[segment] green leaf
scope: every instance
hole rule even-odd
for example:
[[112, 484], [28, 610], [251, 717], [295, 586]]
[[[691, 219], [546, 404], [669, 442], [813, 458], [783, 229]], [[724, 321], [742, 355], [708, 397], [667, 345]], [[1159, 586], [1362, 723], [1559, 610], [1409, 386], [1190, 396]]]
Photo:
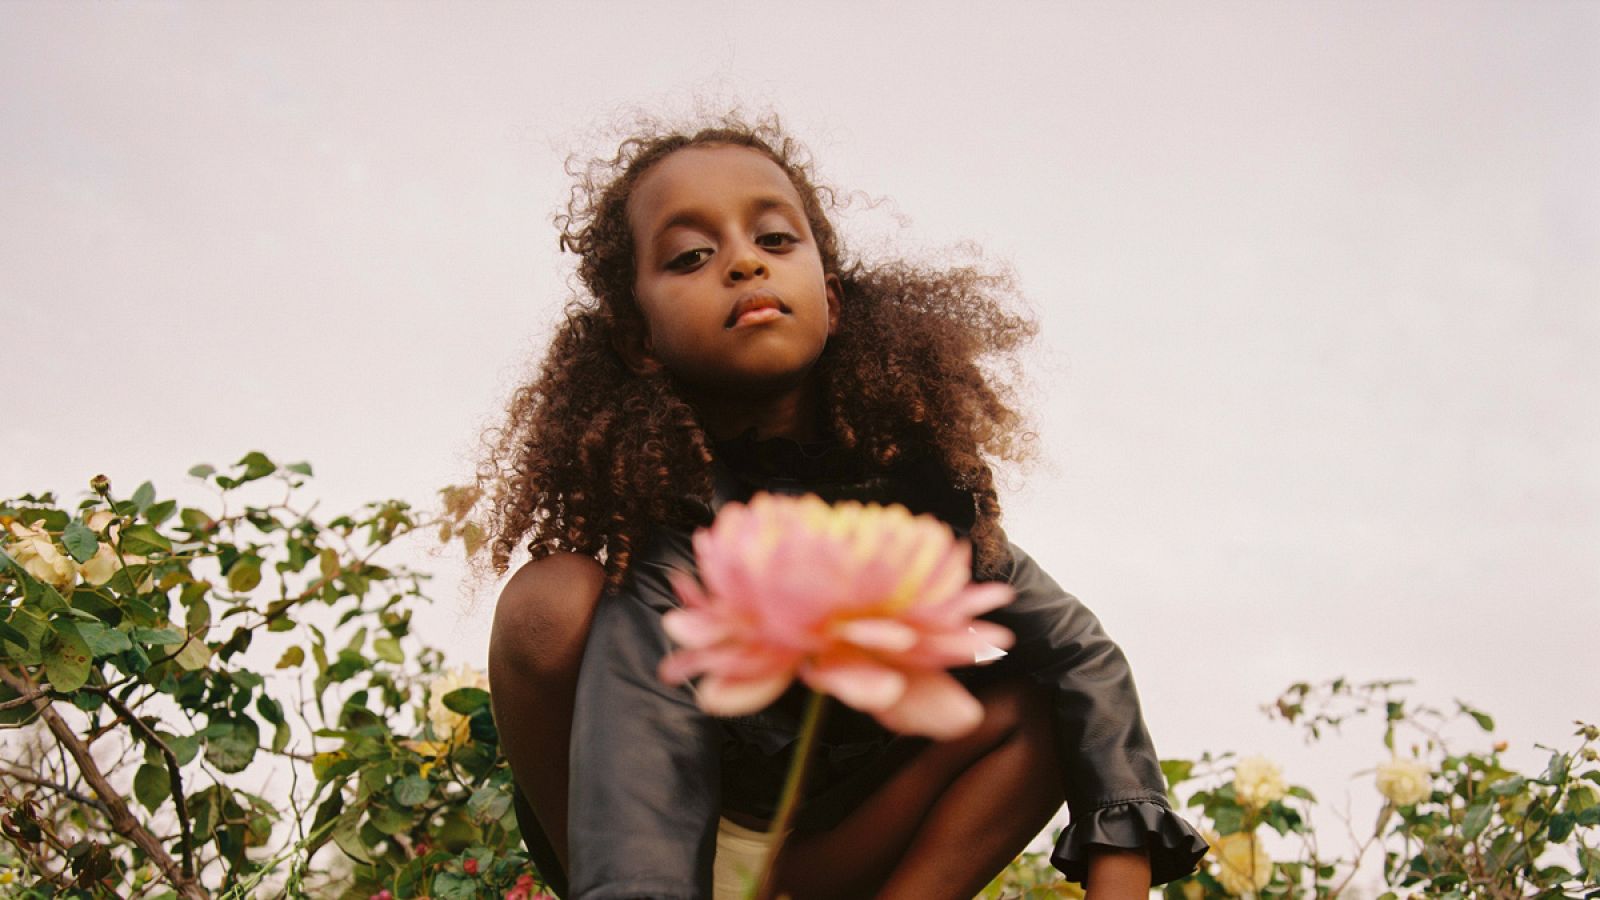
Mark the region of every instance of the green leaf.
[[297, 666], [304, 662], [306, 654], [303, 647], [299, 645], [294, 645], [287, 648], [276, 664], [276, 668], [281, 669]]
[[198, 754], [201, 743], [201, 737], [197, 734], [193, 734], [182, 736], [171, 735], [164, 732], [158, 732], [166, 746], [172, 750], [177, 762], [181, 766], [189, 764]]
[[245, 467], [245, 473], [235, 481], [238, 485], [261, 478], [271, 474], [277, 469], [276, 464], [263, 454], [257, 451], [252, 451], [238, 461], [236, 465]]
[[1562, 812], [1552, 816], [1549, 821], [1549, 841], [1559, 844], [1565, 842], [1572, 833], [1576, 822], [1576, 817], [1570, 813]]
[[408, 775], [394, 782], [393, 789], [393, 797], [395, 802], [406, 807], [414, 807], [424, 802], [432, 792], [431, 782], [424, 778], [417, 775]]
[[184, 639], [183, 633], [173, 628], [133, 628], [131, 634], [132, 639], [142, 643], [166, 646], [181, 643]]
[[151, 482], [145, 480], [135, 491], [131, 499], [138, 513], [144, 513], [155, 499], [155, 489]]
[[488, 692], [480, 688], [470, 687], [463, 687], [445, 694], [442, 700], [443, 705], [448, 709], [463, 715], [470, 715], [489, 704], [490, 696]]
[[127, 528], [121, 535], [121, 548], [124, 553], [147, 556], [157, 553], [169, 553], [172, 548], [171, 541], [149, 524], [141, 523]]
[[168, 500], [153, 504], [145, 510], [145, 517], [152, 525], [159, 525], [171, 517], [177, 508], [176, 500]]
[[163, 767], [146, 763], [141, 765], [135, 775], [133, 785], [134, 795], [141, 804], [151, 812], [155, 812], [170, 795], [171, 783], [168, 771]]
[[206, 760], [223, 772], [230, 774], [240, 772], [250, 764], [260, 744], [259, 726], [250, 717], [240, 717], [229, 721], [230, 727], [224, 732], [207, 740], [205, 754]]
[[132, 644], [127, 633], [98, 622], [85, 622], [78, 625], [78, 630], [95, 658], [111, 656], [131, 648]]
[[86, 683], [91, 667], [93, 655], [75, 623], [65, 620], [58, 620], [51, 625], [51, 634], [45, 638], [43, 664], [52, 689], [63, 692], [76, 691]]
[[336, 845], [348, 855], [359, 862], [371, 864], [372, 860], [368, 849], [360, 836], [360, 808], [352, 808], [341, 814], [333, 829], [333, 839]]
[[475, 900], [478, 896], [478, 886], [476, 880], [463, 874], [457, 874], [447, 871], [441, 871], [435, 876], [429, 894], [436, 900]]
[[1515, 794], [1523, 790], [1526, 784], [1526, 779], [1519, 774], [1494, 783], [1489, 786], [1489, 792], [1495, 796], [1502, 797]]
[[240, 558], [228, 572], [227, 578], [228, 588], [236, 593], [245, 593], [255, 588], [261, 582], [261, 559], [252, 555]]
[[195, 635], [187, 641], [174, 657], [174, 661], [183, 669], [187, 671], [195, 671], [206, 667], [210, 662], [212, 651], [203, 639]]
[[289, 471], [309, 477], [313, 475], [312, 466], [307, 462], [297, 462], [288, 464], [284, 467]]
[[467, 812], [481, 823], [493, 822], [501, 817], [511, 805], [511, 793], [505, 786], [489, 783], [477, 789], [469, 798], [467, 804]]
[[281, 705], [275, 700], [263, 693], [257, 698], [256, 706], [263, 719], [275, 726], [285, 721]]
[[67, 524], [62, 536], [62, 543], [72, 558], [80, 564], [87, 562], [95, 553], [99, 545], [98, 539], [94, 532], [82, 522], [75, 520]]
[[1195, 765], [1193, 761], [1178, 759], [1160, 760], [1160, 767], [1170, 789], [1174, 786], [1188, 779]]
[[1569, 770], [1570, 760], [1564, 753], [1554, 752], [1551, 757], [1544, 777], [1549, 783], [1558, 784], [1566, 780]]
[[204, 479], [215, 473], [216, 470], [214, 466], [207, 464], [197, 464], [189, 469], [187, 473], [191, 476], [197, 478]]
[[385, 806], [375, 806], [370, 817], [371, 825], [384, 835], [394, 835], [408, 831], [416, 824], [412, 815], [397, 809]]
[[1471, 841], [1477, 839], [1482, 833], [1490, 822], [1494, 809], [1493, 801], [1486, 798], [1481, 798], [1472, 803], [1467, 810], [1462, 823], [1462, 835], [1465, 840]]
[[404, 662], [404, 656], [398, 640], [390, 637], [381, 637], [373, 641], [373, 653], [380, 659], [390, 663], [399, 664]]

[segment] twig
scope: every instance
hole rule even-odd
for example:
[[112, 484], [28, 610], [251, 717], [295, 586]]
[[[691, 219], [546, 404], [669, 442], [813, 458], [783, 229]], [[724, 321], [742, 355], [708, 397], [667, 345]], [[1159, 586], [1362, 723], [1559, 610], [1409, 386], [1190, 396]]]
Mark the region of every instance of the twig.
[[180, 772], [180, 766], [172, 749], [153, 729], [112, 693], [106, 691], [101, 694], [118, 716], [137, 730], [144, 741], [158, 749], [164, 758], [169, 778], [170, 789], [174, 802], [182, 835], [182, 864], [184, 876], [194, 878], [193, 835]]
[[[205, 900], [206, 894], [194, 878], [184, 873], [159, 840], [133, 815], [124, 799], [103, 774], [88, 748], [78, 737], [70, 725], [56, 712], [48, 699], [41, 698], [34, 701], [35, 707], [60, 746], [71, 755], [84, 779], [105, 805], [113, 830], [132, 841], [166, 877], [180, 896], [189, 900]], [[14, 672], [6, 667], [0, 667], [0, 680], [20, 694], [32, 692], [37, 688], [25, 674]]]

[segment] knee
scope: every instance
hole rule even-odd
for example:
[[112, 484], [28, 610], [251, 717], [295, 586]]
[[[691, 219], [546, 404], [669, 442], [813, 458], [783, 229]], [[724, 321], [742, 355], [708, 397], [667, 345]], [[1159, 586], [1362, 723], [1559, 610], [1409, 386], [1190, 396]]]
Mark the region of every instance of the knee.
[[1026, 678], [1015, 678], [995, 683], [980, 690], [977, 695], [984, 708], [984, 719], [978, 730], [985, 742], [1010, 740], [1025, 732], [1032, 733], [1049, 726], [1049, 694], [1043, 687]]

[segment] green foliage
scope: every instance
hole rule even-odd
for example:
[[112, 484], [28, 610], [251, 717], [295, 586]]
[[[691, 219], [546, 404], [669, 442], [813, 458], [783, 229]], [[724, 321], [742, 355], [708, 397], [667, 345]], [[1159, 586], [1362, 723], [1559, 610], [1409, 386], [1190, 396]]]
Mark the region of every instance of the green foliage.
[[[103, 477], [93, 480], [89, 497], [69, 508], [47, 494], [0, 502], [0, 724], [23, 753], [0, 766], [18, 776], [0, 781], [0, 892], [22, 896], [530, 897], [537, 884], [511, 812], [510, 778], [481, 686], [441, 672], [441, 655], [420, 643], [410, 628], [425, 576], [378, 561], [383, 551], [414, 532], [466, 539], [470, 492], [453, 488], [445, 516], [423, 517], [402, 501], [385, 501], [321, 521], [294, 502], [312, 469], [252, 452], [231, 467], [195, 466], [189, 473], [215, 491], [214, 504], [193, 507], [162, 499], [150, 482], [121, 498]], [[428, 713], [429, 690], [444, 694]]]
[[[1350, 889], [1358, 861], [1372, 854], [1381, 858], [1386, 897], [1409, 896], [1493, 898], [1600, 896], [1600, 855], [1594, 848], [1600, 833], [1600, 753], [1600, 728], [1579, 722], [1572, 748], [1552, 751], [1542, 775], [1517, 773], [1502, 761], [1507, 743], [1490, 740], [1480, 749], [1455, 753], [1444, 738], [1453, 722], [1469, 722], [1482, 734], [1492, 735], [1495, 721], [1486, 713], [1458, 701], [1450, 714], [1411, 702], [1398, 694], [1405, 682], [1387, 681], [1358, 684], [1340, 678], [1322, 685], [1294, 684], [1269, 707], [1269, 714], [1303, 728], [1309, 741], [1321, 740], [1351, 720], [1381, 715], [1383, 758], [1394, 754], [1399, 734], [1414, 736], [1410, 755], [1379, 761], [1374, 787], [1384, 803], [1374, 829], [1346, 856], [1325, 856], [1312, 826], [1313, 794], [1301, 786], [1285, 784], [1270, 803], [1241, 803], [1238, 788], [1244, 763], [1227, 756], [1165, 761], [1162, 768], [1197, 820], [1214, 835], [1213, 850], [1199, 873], [1165, 887], [1164, 895], [1171, 899], [1238, 896], [1252, 875], [1261, 876], [1257, 897], [1339, 897]], [[1249, 855], [1237, 852], [1247, 843], [1254, 845], [1263, 828], [1293, 840], [1278, 843], [1299, 848], [1252, 870]]]

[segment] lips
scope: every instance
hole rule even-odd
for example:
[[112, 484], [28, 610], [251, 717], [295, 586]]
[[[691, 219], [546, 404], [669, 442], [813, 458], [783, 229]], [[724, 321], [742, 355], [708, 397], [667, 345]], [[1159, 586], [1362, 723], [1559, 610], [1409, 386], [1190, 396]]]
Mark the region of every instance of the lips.
[[768, 321], [790, 312], [788, 308], [777, 295], [767, 290], [758, 290], [741, 296], [734, 304], [725, 323], [725, 328], [731, 329], [742, 324], [755, 324]]

